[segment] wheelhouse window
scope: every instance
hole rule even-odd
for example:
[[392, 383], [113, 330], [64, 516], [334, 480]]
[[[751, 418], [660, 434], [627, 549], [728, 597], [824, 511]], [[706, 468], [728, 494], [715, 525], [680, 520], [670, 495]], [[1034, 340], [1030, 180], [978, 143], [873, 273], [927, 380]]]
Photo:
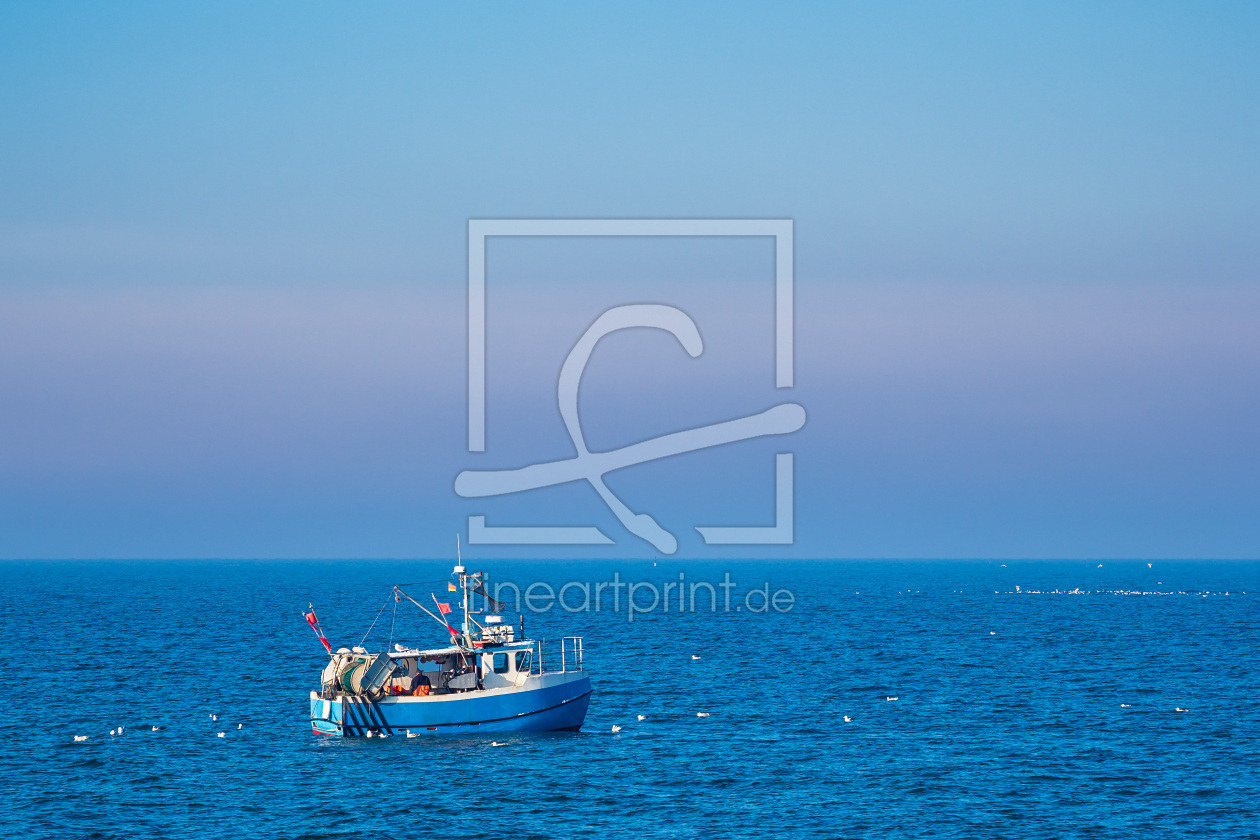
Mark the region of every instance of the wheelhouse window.
[[531, 651], [523, 651], [515, 653], [515, 670], [518, 672], [528, 672], [531, 667]]
[[497, 675], [509, 672], [508, 653], [496, 653], [493, 657], [493, 670]]

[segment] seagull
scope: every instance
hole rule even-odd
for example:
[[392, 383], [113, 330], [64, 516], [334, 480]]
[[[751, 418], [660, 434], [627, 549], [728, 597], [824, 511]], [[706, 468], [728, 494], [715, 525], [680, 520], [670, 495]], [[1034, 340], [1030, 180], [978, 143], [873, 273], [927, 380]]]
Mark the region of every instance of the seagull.
[[645, 715], [641, 714], [637, 716], [639, 721], [643, 721], [648, 717]]
[[852, 722], [852, 718], [846, 715], [844, 717], [844, 721], [847, 723]]
[[164, 728], [162, 727], [156, 726], [152, 726], [152, 730], [150, 731], [156, 732], [160, 731]]
[[74, 735], [74, 742], [82, 742], [88, 740], [88, 735]]
[[122, 726], [119, 726], [117, 730], [119, 735], [121, 735], [124, 731]]
[[407, 735], [406, 735], [408, 738], [419, 737], [419, 735], [409, 730], [406, 730]]
[[1003, 568], [1006, 568], [1006, 564], [1001, 564], [1002, 569]]
[[[370, 739], [370, 738], [374, 737], [374, 733], [371, 731], [366, 732], [366, 737]], [[222, 733], [220, 733], [220, 736], [222, 736]]]
[[711, 716], [710, 713], [702, 712], [698, 712], [696, 717], [707, 717]]
[[491, 746], [493, 747], [497, 747], [504, 746], [507, 744], [505, 743], [500, 743], [496, 741], [492, 741]]
[[894, 701], [898, 700], [898, 696], [887, 696], [886, 699], [888, 701]]
[[1147, 564], [1148, 568], [1151, 568], [1153, 564], [1149, 563]]
[[1175, 711], [1178, 712], [1185, 712], [1189, 710], [1187, 710], [1176, 706]]
[[210, 714], [210, 718], [213, 722], [217, 722], [217, 715], [213, 714]]
[[697, 661], [701, 659], [702, 658], [698, 655], [691, 655], [691, 660], [693, 661]]
[[1127, 704], [1121, 703], [1123, 704], [1120, 704], [1122, 708], [1127, 708], [1131, 707], [1131, 704]]
[[113, 737], [116, 733], [116, 731], [112, 729], [111, 729], [109, 734]]
[[218, 732], [217, 735], [218, 738], [224, 738], [225, 736], [225, 732]]
[[996, 635], [995, 631], [990, 631], [990, 635]]
[[242, 723], [238, 723], [238, 730], [242, 729], [243, 728], [243, 724]]
[[613, 725], [611, 729], [611, 733], [616, 733], [621, 731], [621, 727], [617, 725]]

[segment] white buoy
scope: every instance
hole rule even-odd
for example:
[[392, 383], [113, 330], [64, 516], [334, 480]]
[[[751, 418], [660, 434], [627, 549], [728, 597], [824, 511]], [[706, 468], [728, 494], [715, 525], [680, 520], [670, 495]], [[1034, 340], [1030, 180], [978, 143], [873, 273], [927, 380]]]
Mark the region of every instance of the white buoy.
[[88, 740], [89, 736], [83, 735], [74, 735], [74, 742], [82, 742]]
[[710, 713], [702, 712], [697, 712], [697, 717], [707, 717], [711, 716]]
[[611, 729], [611, 733], [616, 733], [621, 731], [621, 727], [617, 725], [613, 725]]

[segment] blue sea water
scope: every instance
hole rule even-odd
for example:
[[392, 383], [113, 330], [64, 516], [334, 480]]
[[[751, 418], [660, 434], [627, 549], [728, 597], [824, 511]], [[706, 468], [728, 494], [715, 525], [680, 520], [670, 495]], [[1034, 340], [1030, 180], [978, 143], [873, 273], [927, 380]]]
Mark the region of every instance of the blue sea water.
[[[307, 697], [326, 658], [301, 613], [312, 602], [335, 646], [356, 644], [385, 604], [367, 645], [441, 643], [435, 624], [386, 600], [391, 584], [411, 584], [424, 593], [451, 571], [448, 562], [0, 562], [0, 626], [9, 651], [0, 780], [0, 833], [8, 837], [321, 838], [352, 837], [992, 837], [1037, 838], [1260, 837], [1260, 563], [1084, 562], [513, 563], [488, 566], [497, 580], [624, 581], [735, 580], [731, 611], [710, 612], [702, 590], [696, 613], [658, 610], [629, 620], [622, 611], [525, 613], [530, 636], [583, 635], [595, 694], [582, 732], [490, 737], [339, 740], [310, 733]], [[791, 590], [795, 604], [787, 613], [737, 611], [750, 587]]]

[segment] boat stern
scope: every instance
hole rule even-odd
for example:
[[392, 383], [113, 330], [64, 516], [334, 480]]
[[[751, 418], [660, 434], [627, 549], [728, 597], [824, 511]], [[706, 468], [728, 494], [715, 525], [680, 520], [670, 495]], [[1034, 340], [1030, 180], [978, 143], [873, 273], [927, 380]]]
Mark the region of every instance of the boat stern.
[[312, 731], [316, 734], [335, 736], [340, 737], [344, 736], [342, 700], [340, 698], [332, 700], [321, 698], [317, 692], [310, 691], [310, 716]]

